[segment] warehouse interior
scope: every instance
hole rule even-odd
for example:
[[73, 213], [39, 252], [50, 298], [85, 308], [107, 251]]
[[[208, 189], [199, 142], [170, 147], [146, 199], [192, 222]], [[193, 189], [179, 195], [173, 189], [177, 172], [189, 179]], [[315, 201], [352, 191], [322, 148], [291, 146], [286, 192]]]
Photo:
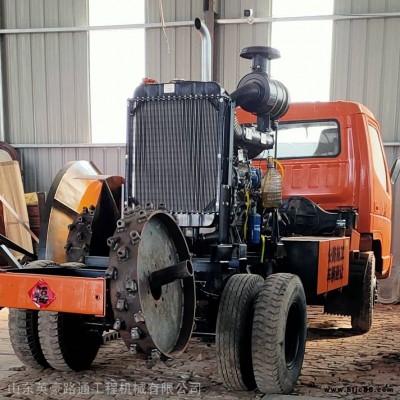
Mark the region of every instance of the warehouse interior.
[[[353, 101], [361, 103], [371, 110], [381, 127], [381, 135], [389, 169], [400, 156], [400, 3], [396, 0], [264, 0], [0, 0], [0, 141], [10, 144], [18, 153], [22, 174], [24, 193], [48, 192], [59, 171], [70, 161], [86, 160], [93, 162], [102, 174], [124, 177], [128, 158], [125, 139], [133, 93], [142, 82], [204, 81], [207, 52], [195, 22], [197, 17], [210, 34], [211, 48], [211, 80], [217, 82], [229, 93], [233, 93], [242, 77], [250, 72], [250, 61], [240, 57], [241, 49], [252, 46], [269, 46], [279, 49], [282, 57], [267, 64], [270, 76], [286, 84], [293, 102]], [[327, 349], [333, 348], [325, 328], [331, 329], [333, 338], [349, 345], [346, 361], [337, 360], [339, 367], [327, 363], [326, 384], [351, 357], [353, 343], [349, 341], [349, 323], [337, 316], [324, 326], [313, 308], [311, 318], [313, 342], [305, 371], [300, 380], [301, 394], [311, 393], [318, 379], [319, 343]], [[400, 234], [400, 185], [399, 181], [392, 185], [392, 244], [394, 278], [400, 281], [400, 248], [396, 241]], [[199, 363], [212, 356], [196, 342], [195, 356], [184, 355], [185, 361], [194, 361], [194, 369], [187, 381], [195, 381], [196, 373], [206, 388], [203, 398], [207, 398], [220, 383], [216, 377], [217, 365], [207, 378], [201, 375], [205, 369]], [[112, 362], [123, 371], [126, 360], [118, 344], [112, 343], [118, 354]], [[378, 342], [383, 332], [373, 331], [371, 335], [358, 340], [364, 350], [369, 348], [368, 338]], [[100, 378], [106, 380], [106, 352], [101, 354], [101, 367], [96, 367]], [[383, 308], [378, 308], [380, 329], [387, 327]], [[166, 372], [157, 366], [149, 381]], [[395, 281], [393, 290], [400, 299], [399, 281]], [[395, 319], [396, 306], [389, 306], [388, 313]], [[0, 354], [5, 340], [10, 339], [0, 335]], [[115, 243], [112, 236], [107, 244], [112, 250]], [[369, 363], [381, 356], [377, 349]], [[117, 264], [124, 257], [119, 255], [111, 260]], [[181, 375], [182, 364], [173, 365]], [[398, 337], [393, 334], [387, 339], [392, 343]], [[139, 239], [131, 235], [129, 240], [135, 244]], [[343, 370], [340, 380], [346, 379], [347, 370]], [[144, 337], [139, 329], [136, 340]], [[345, 325], [336, 330], [334, 323]], [[365, 398], [360, 393], [353, 398]], [[33, 373], [27, 380], [36, 379]], [[398, 353], [391, 360], [398, 361]], [[191, 263], [185, 265], [190, 271]]]
[[[123, 142], [124, 133], [119, 133], [119, 143], [92, 143], [92, 105], [96, 96], [101, 96], [100, 103], [107, 104], [107, 94], [101, 85], [116, 79], [116, 74], [99, 76], [94, 97], [91, 91], [90, 60], [91, 36], [99, 33], [104, 37], [117, 33], [116, 39], [134, 30], [144, 30], [144, 54], [133, 62], [142, 64], [143, 75], [164, 83], [176, 78], [197, 80], [201, 78], [201, 40], [193, 26], [195, 17], [204, 19], [211, 32], [213, 42], [213, 79], [221, 84], [228, 92], [233, 90], [240, 79], [249, 69], [248, 62], [238, 57], [242, 48], [253, 45], [271, 45], [271, 35], [275, 26], [293, 24], [297, 27], [312, 26], [323, 21], [331, 23], [332, 40], [322, 45], [331, 51], [330, 59], [329, 100], [357, 100], [370, 108], [382, 126], [382, 134], [389, 165], [399, 156], [399, 58], [398, 37], [400, 30], [400, 4], [395, 0], [334, 0], [331, 15], [304, 15], [313, 5], [303, 9], [301, 16], [277, 17], [272, 16], [273, 0], [252, 0], [219, 1], [181, 0], [161, 2], [163, 14], [158, 0], [144, 0], [138, 9], [143, 14], [130, 16], [123, 12], [124, 1], [118, 6], [123, 13], [123, 23], [110, 24], [104, 16], [96, 26], [90, 26], [90, 6], [95, 7], [97, 2], [85, 0], [48, 1], [44, 0], [2, 0], [1, 16], [2, 106], [0, 124], [0, 138], [20, 150], [25, 176], [25, 188], [26, 192], [47, 191], [56, 174], [65, 163], [71, 160], [87, 159], [93, 161], [103, 173], [123, 175], [125, 150]], [[312, 58], [314, 71], [319, 68], [312, 43], [297, 42], [296, 34], [290, 33], [294, 48], [301, 49], [301, 57], [296, 61], [291, 58], [293, 73], [299, 81], [311, 75], [301, 69], [308, 58]], [[118, 50], [123, 56], [134, 57], [136, 49], [132, 46]], [[125, 125], [125, 102], [119, 115], [120, 125]], [[103, 125], [113, 116], [103, 113], [98, 124]], [[244, 10], [252, 10], [251, 22], [243, 16]], [[400, 224], [394, 223], [394, 236], [400, 235]], [[400, 249], [393, 248], [395, 259], [400, 261]], [[398, 207], [394, 204], [394, 221], [398, 221]], [[313, 87], [315, 82], [304, 82], [304, 87]], [[283, 53], [280, 62], [284, 63], [287, 55]], [[133, 92], [136, 80], [127, 92]], [[99, 63], [108, 59], [105, 53]], [[113, 137], [116, 132], [109, 132], [109, 137]], [[101, 38], [95, 38], [101, 47]], [[109, 71], [118, 71], [117, 66]]]

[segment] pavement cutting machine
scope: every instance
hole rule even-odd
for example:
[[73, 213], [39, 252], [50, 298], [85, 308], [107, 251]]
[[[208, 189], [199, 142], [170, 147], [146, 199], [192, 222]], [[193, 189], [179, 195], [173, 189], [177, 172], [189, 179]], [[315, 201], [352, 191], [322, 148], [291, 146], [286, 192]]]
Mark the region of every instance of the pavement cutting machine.
[[179, 356], [186, 348], [193, 333], [215, 338], [217, 359], [222, 381], [229, 388], [237, 390], [259, 390], [266, 393], [290, 393], [301, 371], [306, 341], [306, 300], [311, 304], [325, 304], [327, 311], [352, 315], [354, 330], [365, 331], [370, 328], [375, 290], [375, 265], [373, 241], [357, 233], [357, 209], [350, 204], [326, 211], [301, 193], [282, 202], [282, 182], [276, 158], [279, 139], [278, 121], [289, 109], [289, 94], [284, 85], [270, 78], [267, 72], [268, 62], [280, 56], [276, 49], [256, 46], [243, 49], [241, 56], [252, 63], [251, 72], [240, 81], [236, 90], [230, 95], [216, 82], [175, 81], [164, 84], [150, 83], [140, 85], [128, 103], [126, 178], [102, 175], [92, 162], [70, 162], [59, 172], [49, 192], [40, 240], [38, 260], [23, 265], [16, 263], [0, 272], [0, 306], [9, 307], [10, 336], [16, 354], [25, 364], [38, 368], [49, 367], [67, 371], [89, 369], [101, 344], [101, 335], [108, 330], [117, 330], [130, 352], [151, 367], [157, 361]]

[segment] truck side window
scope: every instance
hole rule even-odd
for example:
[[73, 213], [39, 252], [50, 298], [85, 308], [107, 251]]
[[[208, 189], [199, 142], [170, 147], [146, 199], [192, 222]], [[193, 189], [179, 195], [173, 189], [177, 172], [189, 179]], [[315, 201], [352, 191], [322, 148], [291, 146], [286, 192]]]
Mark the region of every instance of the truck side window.
[[[277, 139], [277, 155], [279, 159], [298, 158], [315, 158], [336, 157], [340, 152], [340, 142], [339, 127], [336, 121], [308, 121], [304, 122], [294, 122], [280, 123], [278, 128]], [[267, 158], [267, 151], [265, 151], [255, 158]]]
[[371, 146], [372, 155], [374, 167], [376, 174], [384, 189], [387, 191], [387, 180], [385, 164], [382, 147], [380, 142], [378, 130], [373, 126], [369, 124], [369, 130]]

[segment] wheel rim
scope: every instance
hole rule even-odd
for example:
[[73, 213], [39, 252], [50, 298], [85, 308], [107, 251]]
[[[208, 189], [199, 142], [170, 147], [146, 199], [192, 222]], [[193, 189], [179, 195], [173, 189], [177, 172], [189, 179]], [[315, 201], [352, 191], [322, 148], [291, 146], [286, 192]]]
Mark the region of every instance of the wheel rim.
[[288, 369], [292, 368], [297, 359], [300, 342], [301, 323], [300, 312], [299, 307], [297, 303], [293, 303], [290, 307], [288, 315], [286, 324], [285, 339], [285, 356], [286, 364]]

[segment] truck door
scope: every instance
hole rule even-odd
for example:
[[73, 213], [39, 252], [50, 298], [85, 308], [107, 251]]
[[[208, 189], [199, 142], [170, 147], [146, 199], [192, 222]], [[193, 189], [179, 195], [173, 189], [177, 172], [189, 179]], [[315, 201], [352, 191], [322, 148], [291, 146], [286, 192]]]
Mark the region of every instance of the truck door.
[[381, 244], [382, 258], [382, 275], [389, 271], [391, 264], [390, 244], [391, 232], [391, 189], [386, 161], [378, 126], [369, 119], [368, 124], [369, 138], [371, 158], [373, 166], [371, 169], [372, 174], [371, 181], [372, 186], [371, 223], [371, 231], [375, 240], [379, 240]]

